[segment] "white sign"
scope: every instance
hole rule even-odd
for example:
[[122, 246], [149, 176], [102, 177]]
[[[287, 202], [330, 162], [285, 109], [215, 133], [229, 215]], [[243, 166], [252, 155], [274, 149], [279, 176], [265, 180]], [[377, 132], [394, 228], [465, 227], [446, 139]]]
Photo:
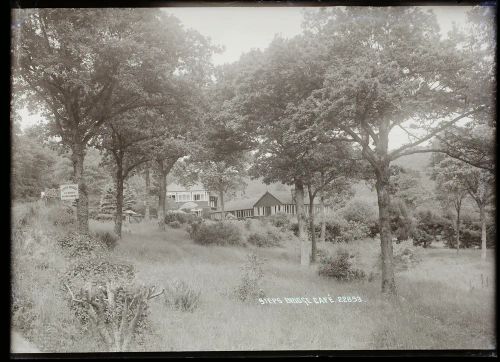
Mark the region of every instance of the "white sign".
[[78, 188], [78, 184], [69, 184], [67, 185], [61, 185], [60, 188], [60, 194], [61, 200], [74, 200], [79, 198]]

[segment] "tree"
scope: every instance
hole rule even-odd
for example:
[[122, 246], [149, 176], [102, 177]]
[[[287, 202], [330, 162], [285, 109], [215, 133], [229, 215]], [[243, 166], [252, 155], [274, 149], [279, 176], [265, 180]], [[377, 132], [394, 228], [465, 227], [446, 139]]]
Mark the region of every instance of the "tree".
[[148, 161], [151, 148], [148, 143], [154, 136], [155, 125], [153, 120], [155, 115], [154, 112], [144, 112], [143, 114], [131, 111], [123, 116], [119, 121], [113, 120], [109, 122], [103, 127], [103, 131], [98, 138], [98, 143], [99, 147], [107, 152], [108, 156], [108, 163], [113, 168], [116, 195], [115, 196], [116, 208], [114, 233], [121, 238], [122, 220], [123, 188], [124, 182], [129, 176], [134, 171], [142, 164]]
[[467, 194], [467, 188], [461, 178], [457, 169], [457, 165], [450, 157], [446, 157], [438, 163], [434, 168], [434, 178], [436, 179], [436, 183], [438, 197], [444, 205], [446, 207], [450, 205], [454, 208], [456, 216], [455, 227], [455, 233], [457, 253], [458, 253], [460, 246], [460, 232], [461, 210], [463, 202]]
[[491, 201], [493, 193], [494, 176], [485, 169], [474, 167], [469, 164], [448, 156], [441, 159], [434, 167], [434, 174], [439, 190], [444, 192], [451, 200], [457, 214], [456, 229], [457, 237], [457, 250], [459, 241], [460, 210], [463, 198], [468, 194], [475, 202], [478, 208], [481, 227], [481, 257], [484, 261], [486, 257], [486, 207]]
[[321, 86], [323, 65], [321, 60], [313, 56], [315, 49], [311, 47], [307, 38], [299, 36], [288, 41], [277, 36], [265, 51], [252, 51], [242, 56], [239, 62], [225, 68], [220, 79], [222, 96], [233, 111], [235, 120], [241, 125], [242, 133], [247, 136], [257, 151], [251, 171], [254, 177], [263, 177], [265, 183], [278, 182], [294, 185], [298, 225], [298, 235], [301, 242], [301, 265], [309, 265], [311, 248], [304, 232], [304, 194], [306, 185], [305, 158], [318, 142], [319, 129], [310, 129], [308, 119], [301, 117], [301, 110], [293, 107], [309, 95], [311, 91]]
[[[307, 181], [306, 181], [309, 199], [309, 219], [311, 234], [311, 262], [316, 262], [317, 247], [316, 242], [314, 201], [318, 193], [323, 193], [324, 190], [343, 192], [350, 188], [351, 182], [349, 179], [355, 178], [360, 165], [360, 158], [356, 158], [354, 151], [349, 145], [342, 142], [335, 144], [330, 143], [317, 145], [310, 155], [304, 158], [304, 165]], [[325, 228], [324, 217], [324, 195], [322, 194], [323, 199], [322, 204], [322, 229]], [[324, 239], [324, 231], [322, 231]]]
[[[418, 147], [463, 119], [475, 117], [489, 109], [483, 97], [466, 98], [473, 83], [471, 77], [464, 77], [474, 62], [473, 57], [459, 49], [455, 40], [449, 37], [441, 39], [435, 15], [416, 7], [374, 8], [349, 7], [344, 9], [325, 9], [309, 14], [305, 23], [306, 31], [317, 46], [315, 56], [326, 61], [327, 66], [321, 87], [316, 90], [302, 103], [301, 107], [315, 113], [319, 124], [326, 130], [335, 130], [361, 146], [363, 155], [370, 164], [375, 175], [378, 200], [382, 263], [382, 293], [396, 294], [396, 285], [394, 276], [393, 253], [389, 214], [390, 206], [390, 196], [389, 191], [391, 162], [405, 155], [422, 152]], [[396, 126], [408, 134], [409, 142], [393, 150], [389, 150], [389, 134]], [[364, 19], [363, 26], [357, 26], [360, 15]], [[418, 132], [408, 131], [414, 127]]]
[[188, 58], [200, 48], [200, 41], [193, 33], [184, 31], [176, 19], [159, 10], [151, 9], [37, 9], [17, 11], [15, 15], [24, 18], [16, 35], [20, 45], [14, 49], [14, 77], [16, 90], [25, 94], [24, 99], [32, 109], [38, 109], [48, 121], [47, 126], [51, 134], [60, 138], [61, 142], [71, 148], [74, 180], [79, 186], [79, 197], [77, 209], [78, 229], [81, 233], [88, 233], [88, 192], [84, 177], [84, 159], [88, 143], [101, 132], [101, 128], [105, 123], [117, 118], [130, 111], [148, 107], [165, 106], [175, 102], [176, 86], [166, 75], [186, 70], [180, 59]]
[[101, 199], [99, 207], [99, 214], [104, 215], [108, 215], [113, 216], [116, 220], [116, 216], [119, 212], [120, 216], [124, 210], [132, 210], [133, 206], [136, 202], [136, 194], [134, 190], [130, 187], [128, 185], [124, 185], [124, 196], [123, 201], [121, 206], [123, 210], [117, 210], [116, 195], [116, 183], [110, 183], [104, 187], [102, 192]]

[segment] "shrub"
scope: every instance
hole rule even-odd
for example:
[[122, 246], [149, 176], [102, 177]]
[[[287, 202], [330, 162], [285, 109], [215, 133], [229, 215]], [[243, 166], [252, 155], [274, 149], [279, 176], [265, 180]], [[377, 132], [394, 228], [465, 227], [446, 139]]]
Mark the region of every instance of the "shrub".
[[367, 225], [361, 222], [354, 221], [350, 221], [342, 227], [341, 232], [339, 236], [336, 240], [338, 242], [351, 242], [357, 240], [363, 239], [369, 235], [369, 229]]
[[319, 275], [328, 277], [343, 281], [349, 281], [353, 280], [364, 279], [366, 275], [364, 271], [360, 269], [353, 268], [350, 259], [354, 257], [353, 255], [350, 255], [348, 251], [344, 249], [338, 249], [335, 256], [325, 256], [321, 257], [320, 261], [320, 265], [318, 271]]
[[270, 231], [268, 231], [264, 233], [253, 233], [249, 235], [247, 239], [248, 243], [255, 245], [259, 247], [272, 247], [279, 246], [280, 244], [280, 238], [274, 233]]
[[118, 240], [118, 236], [115, 234], [111, 232], [105, 231], [97, 231], [92, 235], [104, 244], [108, 250], [112, 250], [116, 247]]
[[107, 221], [111, 221], [114, 220], [114, 215], [110, 214], [106, 214], [100, 213], [94, 218], [97, 220]]
[[394, 199], [390, 206], [389, 214], [391, 219], [390, 221], [391, 225], [391, 231], [398, 241], [402, 241], [410, 239], [413, 235], [416, 227], [416, 223], [415, 219], [411, 216], [404, 201], [398, 199]]
[[33, 302], [27, 298], [19, 296], [17, 293], [12, 293], [11, 316], [11, 323], [12, 327], [20, 331], [23, 335], [27, 335], [31, 330], [36, 317], [33, 310]]
[[265, 295], [261, 287], [261, 283], [264, 275], [262, 267], [264, 263], [264, 260], [259, 259], [255, 253], [251, 253], [247, 255], [247, 259], [246, 263], [242, 267], [242, 274], [241, 278], [240, 283], [236, 290], [236, 296], [239, 300], [244, 302], [252, 299], [263, 298]]
[[70, 225], [75, 223], [75, 216], [72, 208], [62, 205], [56, 205], [47, 209], [47, 218], [50, 223], [55, 226], [65, 226]]
[[164, 299], [167, 306], [174, 309], [188, 312], [192, 312], [198, 307], [201, 293], [200, 291], [196, 291], [190, 287], [183, 281], [175, 281], [165, 288], [165, 295]]
[[13, 222], [12, 224], [14, 228], [22, 228], [28, 226], [33, 220], [37, 214], [38, 208], [36, 204], [32, 203], [33, 204], [25, 204], [17, 205], [12, 208], [12, 216]]
[[176, 221], [172, 221], [167, 224], [172, 228], [177, 229], [181, 227], [181, 223], [180, 222], [175, 220]]
[[283, 230], [284, 230], [288, 229], [291, 223], [291, 222], [288, 215], [284, 213], [277, 213], [275, 214], [270, 216], [266, 218], [272, 225]]
[[58, 244], [66, 255], [71, 258], [85, 257], [88, 256], [98, 254], [105, 252], [109, 250], [107, 245], [103, 242], [94, 236], [86, 235], [81, 235], [76, 232], [69, 232], [63, 237], [58, 240]]
[[168, 211], [165, 216], [165, 223], [168, 224], [175, 221], [179, 223], [180, 224], [190, 224], [196, 222], [201, 221], [201, 218], [194, 214], [184, 212], [182, 211], [176, 210], [174, 211]]
[[414, 246], [412, 242], [408, 241], [406, 241], [399, 243], [393, 243], [393, 252], [394, 266], [396, 271], [408, 270], [409, 269], [421, 261], [419, 250]]
[[84, 328], [99, 334], [104, 343], [110, 351], [126, 351], [130, 343], [135, 339], [137, 343], [144, 343], [144, 337], [150, 330], [148, 319], [148, 301], [162, 293], [156, 293], [154, 288], [136, 287], [133, 282], [134, 274], [133, 266], [100, 257], [82, 258], [71, 265], [63, 276], [61, 288], [65, 288], [68, 301], [70, 308], [81, 323]]
[[355, 199], [350, 202], [341, 210], [341, 214], [346, 221], [354, 221], [360, 223], [367, 223], [371, 220], [375, 219], [377, 214], [375, 206], [363, 200]]
[[243, 245], [243, 241], [242, 234], [239, 228], [231, 223], [227, 222], [217, 222], [215, 223], [193, 223], [190, 228], [189, 234], [194, 242], [203, 245], [209, 245], [213, 244], [218, 245]]

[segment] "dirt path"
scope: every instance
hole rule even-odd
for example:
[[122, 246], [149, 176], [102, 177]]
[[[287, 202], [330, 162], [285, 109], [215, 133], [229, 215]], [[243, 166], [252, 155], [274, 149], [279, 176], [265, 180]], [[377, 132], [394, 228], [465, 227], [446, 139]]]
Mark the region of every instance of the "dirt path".
[[37, 348], [30, 342], [25, 339], [22, 335], [17, 332], [12, 332], [11, 335], [11, 353], [40, 353], [41, 351]]

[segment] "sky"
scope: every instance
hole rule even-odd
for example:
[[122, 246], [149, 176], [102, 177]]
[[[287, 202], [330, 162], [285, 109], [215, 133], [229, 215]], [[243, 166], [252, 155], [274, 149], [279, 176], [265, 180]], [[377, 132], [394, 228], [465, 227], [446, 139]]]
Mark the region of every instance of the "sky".
[[[186, 28], [191, 28], [208, 37], [217, 45], [222, 45], [225, 49], [222, 53], [214, 55], [212, 59], [213, 63], [218, 65], [237, 61], [242, 54], [254, 48], [264, 49], [268, 46], [277, 33], [286, 38], [290, 38], [300, 33], [303, 13], [306, 8], [302, 7], [282, 6], [284, 7], [176, 7], [164, 8], [165, 11], [176, 16]], [[440, 25], [442, 34], [446, 34], [451, 28], [453, 22], [463, 26], [466, 19], [466, 12], [471, 8], [464, 6], [425, 6], [424, 9], [431, 9], [435, 14]], [[394, 129], [390, 136], [390, 148], [397, 147], [407, 141], [406, 135], [402, 130]], [[37, 123], [40, 119], [40, 115], [31, 115], [24, 109], [21, 113], [22, 119], [21, 128], [24, 129]]]
[[[223, 45], [226, 49], [223, 53], [215, 55], [213, 59], [214, 64], [230, 63], [238, 60], [241, 54], [255, 48], [265, 49], [277, 33], [286, 38], [291, 38], [301, 32], [302, 13], [307, 7], [282, 7], [211, 7], [199, 8], [195, 7], [173, 8], [164, 8], [165, 11], [178, 17], [185, 27], [194, 29], [206, 36], [210, 37], [215, 44]], [[453, 21], [459, 24], [465, 23], [466, 13], [471, 7], [459, 6], [423, 6], [424, 9], [431, 9], [435, 13], [443, 33], [447, 33], [451, 29]]]

